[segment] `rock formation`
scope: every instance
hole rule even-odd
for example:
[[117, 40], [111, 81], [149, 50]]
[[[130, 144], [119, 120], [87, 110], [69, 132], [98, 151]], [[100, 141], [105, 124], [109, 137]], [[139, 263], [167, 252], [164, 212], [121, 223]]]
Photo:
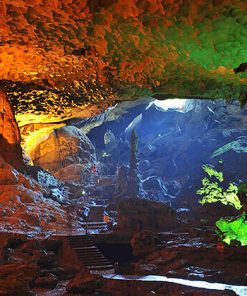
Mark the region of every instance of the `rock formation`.
[[33, 150], [30, 156], [34, 164], [48, 170], [58, 178], [65, 181], [70, 181], [81, 182], [86, 175], [90, 174], [92, 169], [95, 164], [95, 151], [94, 147], [86, 135], [77, 128], [72, 126], [66, 126], [55, 130], [42, 142]]
[[[101, 115], [86, 121], [83, 129], [93, 128], [88, 133], [89, 138], [94, 142], [97, 150], [105, 149], [110, 156], [100, 158], [101, 162], [108, 165], [128, 165], [129, 150], [126, 146], [126, 141], [129, 137], [129, 126], [134, 127], [138, 135], [139, 147], [138, 151], [140, 160], [139, 170], [143, 181], [143, 187], [149, 199], [162, 201], [182, 208], [191, 207], [198, 209], [198, 198], [195, 194], [196, 190], [200, 187], [203, 176], [202, 165], [208, 163], [216, 166], [218, 170], [224, 172], [226, 182], [236, 182], [245, 181], [247, 172], [245, 164], [247, 160], [246, 145], [247, 122], [246, 120], [247, 108], [241, 108], [238, 101], [228, 102], [221, 100], [192, 100], [178, 101], [178, 107], [173, 100], [162, 101], [144, 101], [134, 106], [130, 102], [128, 110], [126, 101], [123, 106], [119, 105]], [[110, 128], [118, 140], [117, 147], [109, 152], [101, 145], [104, 132]], [[121, 168], [116, 182], [118, 194], [124, 198], [126, 187], [126, 175]], [[180, 197], [181, 203], [177, 204], [178, 199], [173, 197]], [[218, 160], [224, 160], [221, 165]]]
[[20, 134], [18, 126], [14, 116], [14, 113], [6, 94], [3, 90], [0, 89], [0, 154], [4, 160], [16, 168], [21, 169], [24, 165], [22, 155], [22, 150], [20, 144]]
[[143, 199], [137, 198], [132, 198], [120, 202], [118, 209], [118, 226], [120, 230], [125, 231], [135, 231], [150, 230], [161, 231], [175, 229], [178, 225], [178, 221], [176, 218], [176, 214], [174, 210], [164, 204]]
[[0, 66], [1, 70], [0, 79], [6, 79], [15, 81], [34, 82], [50, 87], [55, 85], [61, 88], [65, 88], [72, 85], [83, 92], [85, 85], [82, 81], [100, 81], [104, 84], [109, 84], [116, 88], [122, 98], [137, 97], [141, 94], [153, 93], [179, 97], [189, 96], [220, 97], [240, 97], [240, 92], [245, 89], [246, 77], [246, 72], [234, 72], [240, 65], [246, 63], [246, 25], [245, 2], [238, 0], [230, 0], [224, 1], [212, 0], [208, 1], [160, 0], [153, 1], [149, 0], [82, 1], [72, 2], [67, 0], [45, 1], [19, 0], [15, 1], [1, 1], [0, 9], [1, 13], [0, 28], [1, 39], [0, 50]]
[[45, 199], [44, 197], [47, 193], [35, 180], [25, 176], [16, 170], [0, 156], [0, 198], [1, 202], [0, 207], [0, 229], [3, 230], [15, 231], [19, 229], [26, 232], [38, 232], [45, 230], [51, 230], [59, 226], [56, 223], [64, 226], [66, 229], [66, 213], [60, 204], [49, 199]]

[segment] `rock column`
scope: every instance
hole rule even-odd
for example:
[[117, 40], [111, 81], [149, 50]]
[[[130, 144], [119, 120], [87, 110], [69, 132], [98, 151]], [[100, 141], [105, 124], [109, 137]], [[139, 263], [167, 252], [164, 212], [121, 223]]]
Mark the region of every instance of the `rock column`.
[[20, 144], [20, 134], [19, 130], [14, 114], [13, 110], [5, 92], [0, 88], [0, 154], [6, 162], [10, 164], [17, 169], [23, 168], [24, 164], [22, 156], [22, 150]]

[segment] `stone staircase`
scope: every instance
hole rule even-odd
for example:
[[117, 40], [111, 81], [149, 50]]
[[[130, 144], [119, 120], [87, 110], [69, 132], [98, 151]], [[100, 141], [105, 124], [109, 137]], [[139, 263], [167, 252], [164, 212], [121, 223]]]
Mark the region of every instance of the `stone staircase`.
[[90, 236], [86, 235], [75, 235], [73, 236], [68, 236], [68, 238], [70, 245], [75, 251], [79, 259], [92, 273], [103, 274], [116, 273], [112, 264], [100, 251], [94, 244]]
[[99, 232], [103, 231], [107, 231], [108, 224], [105, 222], [82, 222], [81, 225], [83, 227], [86, 229], [87, 229], [88, 233], [92, 233], [89, 231], [91, 231], [97, 230]]

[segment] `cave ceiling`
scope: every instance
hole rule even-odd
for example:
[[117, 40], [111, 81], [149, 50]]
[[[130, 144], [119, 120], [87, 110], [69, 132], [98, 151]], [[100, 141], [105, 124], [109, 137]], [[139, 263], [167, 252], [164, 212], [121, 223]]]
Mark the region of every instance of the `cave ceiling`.
[[[200, 0], [196, 1], [186, 0], [51, 0], [1, 0], [0, 5], [0, 79], [7, 90], [14, 106], [21, 126], [29, 122], [37, 122], [34, 117], [41, 114], [44, 118], [43, 122], [54, 122], [80, 116], [86, 117], [96, 114], [117, 101], [153, 95], [158, 98], [194, 97], [205, 98], [224, 98], [246, 100], [247, 63], [247, 4], [245, 0]], [[19, 84], [27, 86], [20, 91]]]

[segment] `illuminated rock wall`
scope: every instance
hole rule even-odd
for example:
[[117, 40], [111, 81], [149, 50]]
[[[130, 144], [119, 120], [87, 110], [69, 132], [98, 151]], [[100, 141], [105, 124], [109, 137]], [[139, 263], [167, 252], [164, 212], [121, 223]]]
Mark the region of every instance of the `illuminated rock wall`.
[[0, 89], [0, 154], [4, 159], [7, 162], [12, 165], [16, 168], [20, 169], [24, 165], [22, 157], [22, 151], [20, 145], [20, 134], [18, 126], [14, 116], [14, 113], [5, 93]]
[[95, 163], [96, 158], [94, 147], [88, 138], [88, 137], [75, 127], [71, 126], [67, 126], [54, 130], [45, 140], [40, 143], [31, 151], [30, 156], [34, 164], [48, 170], [61, 180], [67, 181], [71, 180], [81, 182], [83, 179], [83, 174], [91, 172], [91, 168]]
[[247, 34], [246, 26], [247, 22], [245, 1], [237, 0], [202, 0], [198, 1], [178, 0], [108, 0], [86, 1], [58, 0], [54, 1], [38, 0], [3, 0], [0, 5], [0, 12], [3, 17], [0, 21], [0, 79], [31, 81], [45, 84], [51, 87], [76, 87], [76, 81], [100, 81], [104, 84], [109, 84], [118, 91], [120, 97], [135, 97], [145, 93], [160, 93], [170, 96], [201, 96], [214, 98], [221, 97], [240, 97], [246, 89], [246, 75], [243, 71], [235, 75], [233, 69], [246, 62]]

